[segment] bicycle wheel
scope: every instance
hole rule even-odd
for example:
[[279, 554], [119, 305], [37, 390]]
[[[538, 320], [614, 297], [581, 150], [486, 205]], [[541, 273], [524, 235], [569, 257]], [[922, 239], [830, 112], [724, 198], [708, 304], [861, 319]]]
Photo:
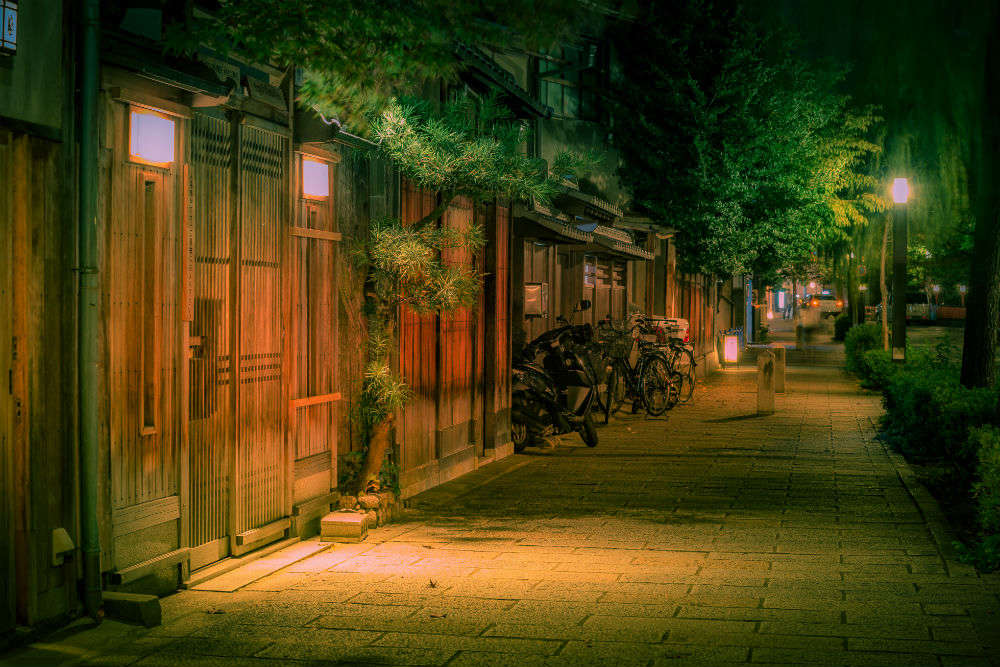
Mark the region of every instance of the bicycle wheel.
[[658, 416], [663, 414], [669, 407], [671, 388], [671, 372], [667, 363], [661, 355], [649, 356], [643, 365], [640, 380], [640, 389], [647, 413], [651, 416]]
[[614, 362], [608, 376], [608, 383], [606, 409], [606, 421], [620, 410], [626, 398], [628, 377], [626, 369], [622, 366], [621, 362]]
[[675, 352], [673, 359], [673, 370], [681, 375], [683, 382], [679, 392], [678, 399], [680, 403], [687, 403], [692, 398], [696, 383], [696, 365], [693, 354], [688, 348], [683, 348]]

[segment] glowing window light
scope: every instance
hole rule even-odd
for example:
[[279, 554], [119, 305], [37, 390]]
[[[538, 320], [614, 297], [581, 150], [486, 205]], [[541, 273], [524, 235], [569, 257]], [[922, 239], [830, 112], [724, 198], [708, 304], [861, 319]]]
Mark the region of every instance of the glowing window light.
[[168, 117], [152, 110], [133, 108], [130, 114], [130, 140], [129, 144], [130, 160], [166, 167], [174, 162], [175, 139], [174, 139], [175, 121]]
[[785, 307], [785, 292], [781, 291], [778, 294], [778, 306], [779, 310], [783, 310]]
[[326, 199], [329, 195], [329, 167], [327, 163], [305, 157], [302, 158], [302, 180], [303, 196], [308, 198], [319, 199]]
[[895, 203], [906, 203], [910, 192], [907, 179], [905, 178], [896, 178], [893, 183], [892, 190], [893, 199]]
[[724, 361], [727, 363], [735, 363], [738, 361], [739, 351], [739, 337], [736, 335], [724, 335]]

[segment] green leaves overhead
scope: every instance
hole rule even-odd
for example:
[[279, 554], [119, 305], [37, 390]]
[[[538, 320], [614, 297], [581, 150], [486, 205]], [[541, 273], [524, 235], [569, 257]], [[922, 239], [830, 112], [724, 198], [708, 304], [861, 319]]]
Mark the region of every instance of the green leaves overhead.
[[304, 105], [315, 107], [325, 115], [342, 119], [356, 132], [366, 132], [365, 116], [378, 112], [397, 94], [419, 94], [425, 85], [440, 79], [455, 81], [460, 68], [454, 49], [457, 42], [499, 48], [516, 44], [533, 48], [544, 47], [571, 33], [580, 23], [591, 24], [596, 13], [592, 4], [568, 0], [480, 0], [474, 3], [443, 0], [220, 0], [211, 16], [201, 16], [173, 34], [174, 47], [192, 50], [204, 44], [223, 52], [234, 50], [257, 61], [296, 65], [305, 71], [305, 82], [299, 94]]
[[747, 272], [768, 273], [805, 256], [822, 243], [832, 228], [856, 223], [883, 205], [873, 193], [874, 181], [864, 175], [865, 159], [879, 149], [867, 136], [877, 120], [872, 110], [852, 110], [848, 99], [836, 92], [841, 76], [835, 69], [806, 61], [794, 54], [795, 40], [787, 32], [756, 24], [739, 11], [696, 1], [668, 8], [651, 2], [637, 20], [614, 34], [623, 67], [615, 98], [617, 108], [614, 139], [622, 159], [621, 177], [639, 206], [682, 233], [678, 235], [679, 257], [691, 270], [724, 274]]
[[[420, 100], [408, 100], [403, 103], [392, 100], [372, 122], [372, 133], [381, 151], [399, 167], [401, 174], [422, 187], [442, 192], [446, 198], [458, 195], [466, 196], [478, 202], [495, 198], [548, 200], [557, 190], [557, 181], [549, 176], [544, 162], [526, 156], [521, 148], [529, 139], [528, 125], [514, 119], [491, 98], [478, 100], [465, 96], [436, 112], [431, 104]], [[562, 152], [554, 163], [554, 173], [576, 175], [589, 166], [589, 160]]]

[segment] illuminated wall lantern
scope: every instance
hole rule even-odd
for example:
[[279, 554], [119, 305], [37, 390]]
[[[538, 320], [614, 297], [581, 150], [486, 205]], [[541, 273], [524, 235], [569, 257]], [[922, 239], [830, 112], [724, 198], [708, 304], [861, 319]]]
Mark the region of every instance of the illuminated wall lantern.
[[129, 148], [130, 159], [134, 161], [161, 167], [168, 167], [174, 162], [175, 146], [175, 121], [167, 116], [152, 110], [140, 108], [132, 108], [130, 115]]
[[738, 362], [739, 352], [739, 337], [736, 335], [730, 335], [728, 334], [723, 337], [724, 343], [724, 361], [727, 363], [734, 363]]
[[329, 165], [325, 162], [305, 157], [302, 157], [302, 193], [303, 197], [311, 199], [326, 199], [329, 195]]
[[10, 55], [16, 54], [17, 44], [18, 10], [18, 3], [11, 0], [0, 0], [0, 20], [2, 20], [2, 32], [0, 32], [0, 52]]

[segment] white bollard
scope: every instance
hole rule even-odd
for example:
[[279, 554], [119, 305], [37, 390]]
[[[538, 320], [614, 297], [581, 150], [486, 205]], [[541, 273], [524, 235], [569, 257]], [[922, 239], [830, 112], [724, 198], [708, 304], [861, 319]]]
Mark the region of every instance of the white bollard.
[[757, 415], [764, 415], [774, 414], [775, 410], [774, 380], [775, 368], [775, 356], [771, 350], [765, 349], [759, 352], [757, 358]]

